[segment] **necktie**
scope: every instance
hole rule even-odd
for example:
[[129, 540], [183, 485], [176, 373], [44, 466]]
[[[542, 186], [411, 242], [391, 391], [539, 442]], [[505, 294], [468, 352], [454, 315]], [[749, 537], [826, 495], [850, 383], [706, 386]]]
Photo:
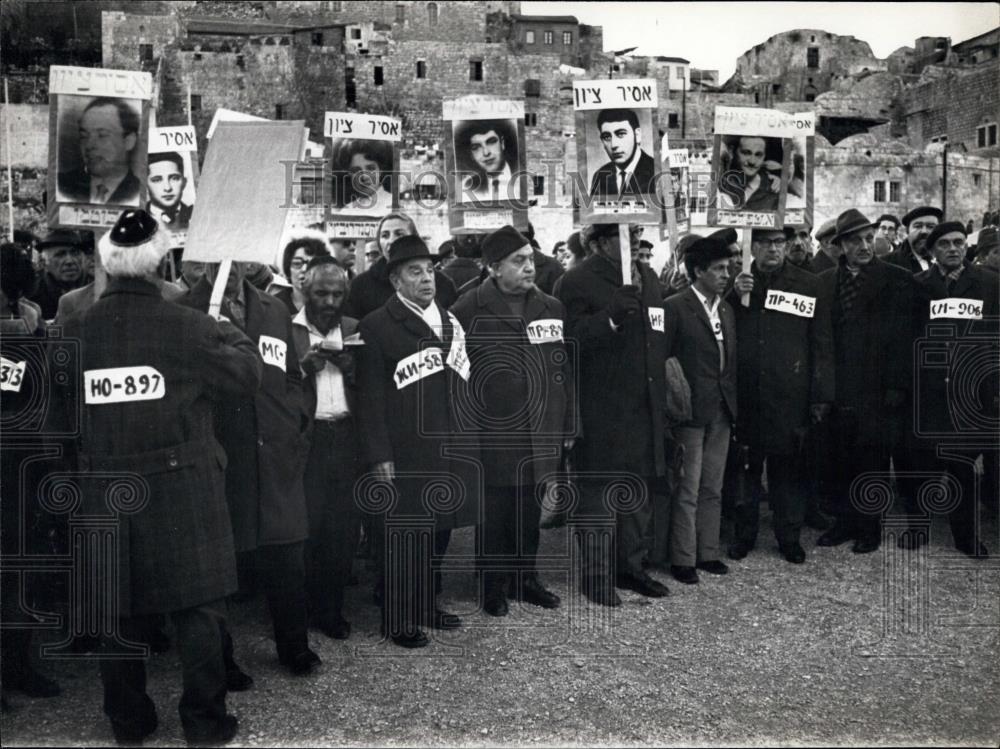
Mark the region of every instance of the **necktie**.
[[492, 190], [491, 188], [491, 197], [494, 201], [498, 200], [499, 196], [499, 179], [494, 177], [491, 181]]
[[108, 194], [108, 189], [106, 185], [102, 183], [97, 186], [96, 191], [96, 198], [97, 202], [102, 204], [107, 202]]
[[628, 179], [627, 171], [623, 169], [619, 171], [619, 189], [618, 191], [619, 197], [625, 193], [627, 184], [627, 177]]

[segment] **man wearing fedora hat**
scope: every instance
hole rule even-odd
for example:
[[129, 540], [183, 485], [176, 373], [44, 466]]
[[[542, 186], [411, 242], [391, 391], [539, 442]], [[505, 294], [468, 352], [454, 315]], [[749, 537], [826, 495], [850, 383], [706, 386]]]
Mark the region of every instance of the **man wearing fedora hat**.
[[885, 256], [885, 261], [908, 270], [912, 275], [928, 270], [934, 261], [927, 239], [931, 232], [943, 219], [943, 212], [939, 208], [924, 205], [913, 209], [903, 216], [902, 223], [906, 233], [906, 237], [897, 249]]
[[[913, 438], [907, 446], [913, 451], [913, 464], [924, 470], [932, 466], [952, 477], [960, 490], [949, 515], [955, 548], [971, 557], [986, 558], [989, 552], [978, 535], [978, 498], [975, 490], [977, 458], [995, 452], [996, 433], [988, 424], [997, 417], [997, 395], [1000, 390], [996, 370], [982, 367], [983, 362], [995, 361], [997, 349], [1000, 284], [995, 274], [965, 262], [966, 230], [960, 222], [944, 222], [936, 226], [925, 239], [935, 260], [934, 266], [916, 276], [917, 302], [922, 342], [941, 349], [942, 344], [951, 350], [947, 366], [926, 366], [929, 357], [921, 357], [918, 383], [919, 419], [910, 433]], [[917, 548], [928, 540], [924, 534], [911, 530], [898, 540], [901, 547]], [[938, 449], [949, 442], [957, 443], [945, 453]], [[973, 402], [976, 413], [970, 415], [967, 401]], [[924, 513], [924, 508], [911, 506], [908, 511]]]
[[[475, 430], [463, 429], [458, 396], [470, 373], [463, 328], [456, 318], [435, 300], [435, 258], [420, 237], [406, 234], [391, 243], [384, 268], [395, 292], [383, 306], [366, 316], [358, 326], [363, 341], [357, 367], [360, 442], [364, 456], [373, 473], [356, 488], [356, 499], [367, 511], [380, 514], [384, 531], [383, 633], [399, 646], [413, 648], [429, 644], [420, 625], [449, 630], [461, 626], [461, 619], [435, 607], [436, 587], [431, 570], [445, 553], [452, 528], [478, 524], [480, 512], [480, 459]], [[379, 501], [389, 483], [391, 500], [383, 506]]]
[[836, 546], [854, 538], [854, 553], [868, 553], [878, 549], [881, 541], [878, 509], [858, 507], [859, 490], [851, 484], [856, 477], [868, 471], [888, 471], [890, 450], [899, 442], [907, 421], [912, 378], [913, 284], [911, 273], [878, 259], [874, 252], [875, 225], [856, 209], [849, 209], [838, 216], [833, 241], [843, 252], [837, 267], [820, 274], [820, 294], [817, 303], [830, 310], [833, 330], [836, 401], [832, 415], [836, 444], [834, 448], [837, 484], [833, 499], [837, 516], [834, 526], [818, 539], [819, 546]]
[[[155, 705], [146, 693], [144, 661], [120, 656], [121, 640], [137, 641], [146, 615], [168, 613], [174, 624], [184, 683], [179, 709], [185, 737], [192, 744], [225, 743], [235, 735], [238, 721], [226, 711], [226, 681], [221, 630], [227, 597], [237, 588], [233, 537], [224, 492], [226, 456], [213, 431], [212, 400], [221, 395], [251, 397], [260, 383], [262, 364], [255, 345], [233, 325], [217, 322], [203, 313], [164, 300], [158, 288], [170, 244], [166, 232], [145, 210], [131, 209], [122, 213], [114, 227], [100, 240], [99, 251], [109, 278], [107, 290], [91, 308], [66, 320], [64, 335], [80, 341], [79, 379], [56, 386], [61, 397], [52, 417], [63, 422], [73, 412], [82, 416], [75, 467], [82, 472], [139, 474], [145, 491], [140, 505], [118, 515], [119, 555], [112, 568], [98, 568], [97, 574], [119, 582], [115, 591], [120, 617], [113, 635], [102, 637], [101, 679], [104, 685], [104, 708], [119, 742], [140, 742], [158, 726]], [[108, 513], [104, 490], [83, 493], [83, 513], [97, 515]]]
[[486, 491], [479, 557], [485, 580], [484, 610], [495, 617], [507, 614], [509, 597], [546, 608], [556, 608], [561, 600], [543, 587], [534, 564], [539, 541], [540, 497], [544, 494], [545, 479], [559, 469], [561, 451], [571, 449], [575, 438], [575, 404], [571, 355], [563, 337], [564, 311], [562, 304], [536, 287], [532, 244], [509, 224], [487, 236], [482, 243], [483, 258], [491, 277], [461, 297], [451, 310], [467, 332], [466, 346], [471, 365], [471, 377], [463, 387], [462, 410], [481, 432]]

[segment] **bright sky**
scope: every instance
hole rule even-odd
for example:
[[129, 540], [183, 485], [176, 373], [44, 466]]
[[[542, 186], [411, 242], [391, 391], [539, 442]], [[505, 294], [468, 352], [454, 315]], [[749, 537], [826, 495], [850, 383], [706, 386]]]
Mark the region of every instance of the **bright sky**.
[[801, 2], [556, 2], [523, 0], [522, 13], [529, 15], [574, 15], [582, 23], [603, 26], [605, 51], [638, 46], [635, 54], [677, 56], [689, 59], [694, 67], [719, 70], [722, 83], [734, 72], [736, 57], [775, 34], [795, 29], [818, 29], [841, 35], [851, 35], [869, 43], [876, 57], [883, 58], [902, 46], [912, 46], [919, 36], [948, 36], [956, 43], [1000, 26], [1000, 5], [994, 2], [934, 3], [847, 2], [839, 3]]

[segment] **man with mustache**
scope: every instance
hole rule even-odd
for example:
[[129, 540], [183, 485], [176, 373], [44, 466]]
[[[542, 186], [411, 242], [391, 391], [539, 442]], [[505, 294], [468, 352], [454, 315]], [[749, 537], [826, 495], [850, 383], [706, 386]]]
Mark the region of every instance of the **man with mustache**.
[[938, 208], [926, 205], [917, 207], [903, 216], [902, 223], [906, 232], [906, 238], [898, 249], [885, 256], [885, 261], [908, 270], [912, 274], [920, 273], [929, 269], [933, 262], [932, 252], [927, 243], [927, 239], [933, 230], [943, 219], [943, 212]]

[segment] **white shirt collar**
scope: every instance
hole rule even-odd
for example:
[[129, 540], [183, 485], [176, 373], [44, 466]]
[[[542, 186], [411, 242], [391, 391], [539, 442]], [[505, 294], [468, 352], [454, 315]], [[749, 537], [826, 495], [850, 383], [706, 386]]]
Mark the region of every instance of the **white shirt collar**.
[[426, 323], [438, 338], [443, 338], [443, 325], [441, 315], [436, 303], [433, 300], [427, 308], [422, 308], [417, 304], [405, 298], [397, 292], [397, 296], [404, 305], [406, 307]]
[[692, 284], [691, 288], [708, 312], [710, 316], [715, 314], [718, 308], [721, 297], [717, 294], [712, 304], [709, 304], [708, 297], [701, 293], [697, 287]]

